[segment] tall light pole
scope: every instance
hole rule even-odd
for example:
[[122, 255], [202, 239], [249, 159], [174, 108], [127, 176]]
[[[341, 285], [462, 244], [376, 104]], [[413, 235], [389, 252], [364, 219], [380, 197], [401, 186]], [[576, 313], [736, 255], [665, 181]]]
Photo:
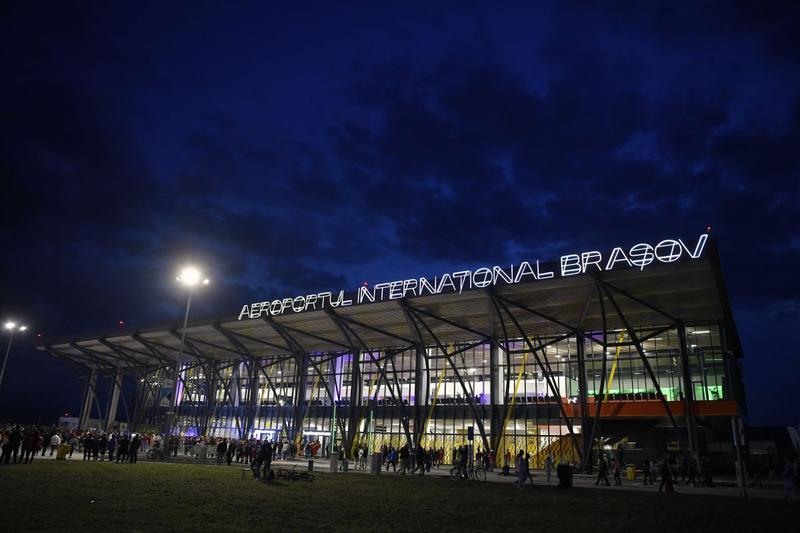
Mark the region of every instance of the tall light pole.
[[19, 325], [15, 322], [10, 320], [5, 323], [4, 328], [10, 332], [10, 334], [6, 352], [2, 367], [0, 370], [0, 386], [2, 386], [2, 382], [13, 339], [16, 332], [24, 332], [28, 327], [23, 325]]
[[[173, 382], [173, 404], [172, 412], [167, 418], [167, 424], [165, 428], [165, 439], [169, 438], [176, 418], [179, 402], [178, 388], [187, 328], [190, 309], [193, 291], [197, 286], [209, 284], [209, 278], [204, 278], [200, 270], [192, 266], [183, 267], [176, 280], [188, 289], [188, 295], [181, 337], [176, 364], [174, 381]], [[165, 441], [165, 446], [169, 443]]]

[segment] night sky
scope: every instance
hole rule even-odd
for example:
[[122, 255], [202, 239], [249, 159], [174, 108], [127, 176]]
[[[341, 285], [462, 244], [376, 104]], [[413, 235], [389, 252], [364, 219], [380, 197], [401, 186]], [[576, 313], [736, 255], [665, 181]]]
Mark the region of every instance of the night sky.
[[0, 397], [0, 418], [52, 420], [64, 411], [77, 412], [82, 386], [73, 368], [32, 348], [38, 342], [78, 338], [125, 330], [180, 323], [186, 298], [175, 282], [177, 267], [190, 260], [203, 265], [213, 283], [195, 297], [192, 318], [232, 317], [248, 302], [477, 267], [675, 237], [693, 240], [712, 224], [743, 345], [751, 424], [800, 423], [800, 355], [795, 335], [800, 324], [800, 4], [796, 2], [612, 2], [600, 7], [581, 2], [340, 2], [264, 4], [186, 2], [27, 2], [3, 2], [0, 8], [0, 149], [1, 205], [0, 318], [15, 316], [33, 327], [15, 340]]

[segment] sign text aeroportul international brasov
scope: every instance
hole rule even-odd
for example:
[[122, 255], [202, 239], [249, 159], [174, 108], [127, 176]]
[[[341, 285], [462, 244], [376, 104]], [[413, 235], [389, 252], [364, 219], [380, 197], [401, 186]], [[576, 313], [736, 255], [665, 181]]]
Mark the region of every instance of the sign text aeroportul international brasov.
[[494, 266], [448, 273], [430, 278], [423, 277], [379, 283], [371, 287], [362, 286], [347, 299], [344, 289], [337, 293], [325, 292], [247, 304], [242, 307], [238, 319], [256, 319], [263, 315], [276, 316], [291, 312], [296, 313], [391, 300], [397, 300], [412, 296], [432, 295], [446, 293], [459, 293], [468, 290], [506, 284], [514, 284], [534, 280], [541, 280], [578, 275], [593, 271], [610, 271], [616, 268], [638, 268], [642, 270], [652, 263], [672, 263], [684, 257], [700, 259], [708, 238], [708, 234], [701, 234], [692, 248], [680, 239], [664, 239], [656, 244], [640, 243], [630, 247], [627, 251], [620, 247], [614, 247], [606, 257], [598, 250], [560, 256], [559, 267], [555, 271], [541, 268], [538, 260], [532, 262], [524, 261], [508, 267]]

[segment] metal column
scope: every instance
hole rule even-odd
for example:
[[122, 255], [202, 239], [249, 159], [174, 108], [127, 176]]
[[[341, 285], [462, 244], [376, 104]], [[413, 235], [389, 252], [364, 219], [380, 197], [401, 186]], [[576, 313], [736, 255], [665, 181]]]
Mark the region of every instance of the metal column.
[[296, 437], [301, 433], [304, 415], [306, 408], [305, 404], [308, 400], [306, 396], [307, 375], [308, 367], [307, 356], [303, 353], [295, 356], [295, 370], [296, 368], [294, 397], [292, 404], [292, 427], [291, 435], [287, 435], [288, 439], [293, 442]]
[[113, 386], [108, 410], [106, 416], [106, 424], [107, 432], [111, 430], [116, 419], [118, 403], [122, 384], [123, 377], [119, 369], [117, 369], [113, 377]]
[[414, 410], [415, 444], [421, 444], [424, 437], [426, 412], [426, 408], [429, 404], [430, 374], [428, 363], [424, 346], [417, 346], [415, 352], [415, 389]]
[[79, 423], [79, 429], [85, 429], [88, 425], [88, 421], [91, 415], [92, 404], [94, 401], [94, 393], [96, 385], [97, 377], [94, 369], [92, 369], [89, 375], [87, 382], [86, 394], [84, 396]]
[[347, 434], [342, 436], [342, 448], [339, 453], [347, 456], [350, 452], [356, 435], [359, 429], [357, 426], [359, 423], [359, 414], [362, 403], [363, 387], [363, 381], [360, 362], [361, 354], [358, 350], [352, 352], [349, 406], [347, 410], [348, 415], [347, 430]]
[[581, 466], [585, 468], [590, 459], [587, 453], [591, 446], [591, 432], [588, 426], [591, 420], [588, 411], [588, 391], [586, 374], [585, 353], [585, 338], [583, 332], [579, 331], [576, 337], [576, 349], [578, 368], [578, 401], [580, 408], [582, 455], [583, 463]]
[[689, 450], [692, 457], [696, 457], [698, 453], [697, 430], [694, 408], [694, 394], [690, 371], [685, 324], [679, 323], [677, 328], [680, 345], [681, 359], [681, 368], [683, 389], [685, 418], [687, 429], [689, 445]]
[[503, 391], [503, 385], [505, 380], [504, 373], [504, 368], [501, 362], [501, 350], [496, 340], [492, 339], [490, 343], [490, 405], [491, 411], [490, 422], [490, 431], [492, 447], [494, 448], [496, 457], [500, 457], [500, 453], [498, 449], [501, 437], [504, 416], [502, 407], [505, 402]]

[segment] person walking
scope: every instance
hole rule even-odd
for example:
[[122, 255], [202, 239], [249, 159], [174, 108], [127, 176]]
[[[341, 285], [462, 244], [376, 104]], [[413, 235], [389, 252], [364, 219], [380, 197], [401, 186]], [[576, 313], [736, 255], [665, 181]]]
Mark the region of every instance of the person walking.
[[54, 452], [58, 447], [61, 443], [61, 438], [58, 432], [54, 432], [51, 437], [49, 443], [50, 451], [49, 456], [52, 456]]
[[73, 433], [68, 440], [69, 449], [70, 449], [69, 453], [69, 457], [71, 458], [74, 452], [78, 447], [79, 446], [79, 442], [77, 438]]
[[621, 475], [621, 462], [618, 457], [614, 457], [613, 462], [613, 475], [615, 482], [615, 486], [622, 486]]
[[599, 485], [601, 481], [607, 486], [611, 486], [608, 477], [608, 466], [606, 462], [605, 457], [601, 454], [598, 467], [598, 476], [595, 485]]
[[425, 451], [422, 445], [417, 445], [416, 452], [416, 467], [419, 471], [419, 475], [424, 475], [425, 469]]
[[527, 477], [530, 481], [531, 486], [534, 486], [534, 477], [530, 469], [530, 461], [531, 457], [530, 453], [526, 452], [524, 460], [524, 468]]
[[661, 482], [659, 486], [659, 494], [663, 488], [665, 492], [670, 493], [674, 492], [673, 481], [673, 473], [670, 464], [669, 460], [666, 456], [662, 462], [660, 471], [661, 477]]

